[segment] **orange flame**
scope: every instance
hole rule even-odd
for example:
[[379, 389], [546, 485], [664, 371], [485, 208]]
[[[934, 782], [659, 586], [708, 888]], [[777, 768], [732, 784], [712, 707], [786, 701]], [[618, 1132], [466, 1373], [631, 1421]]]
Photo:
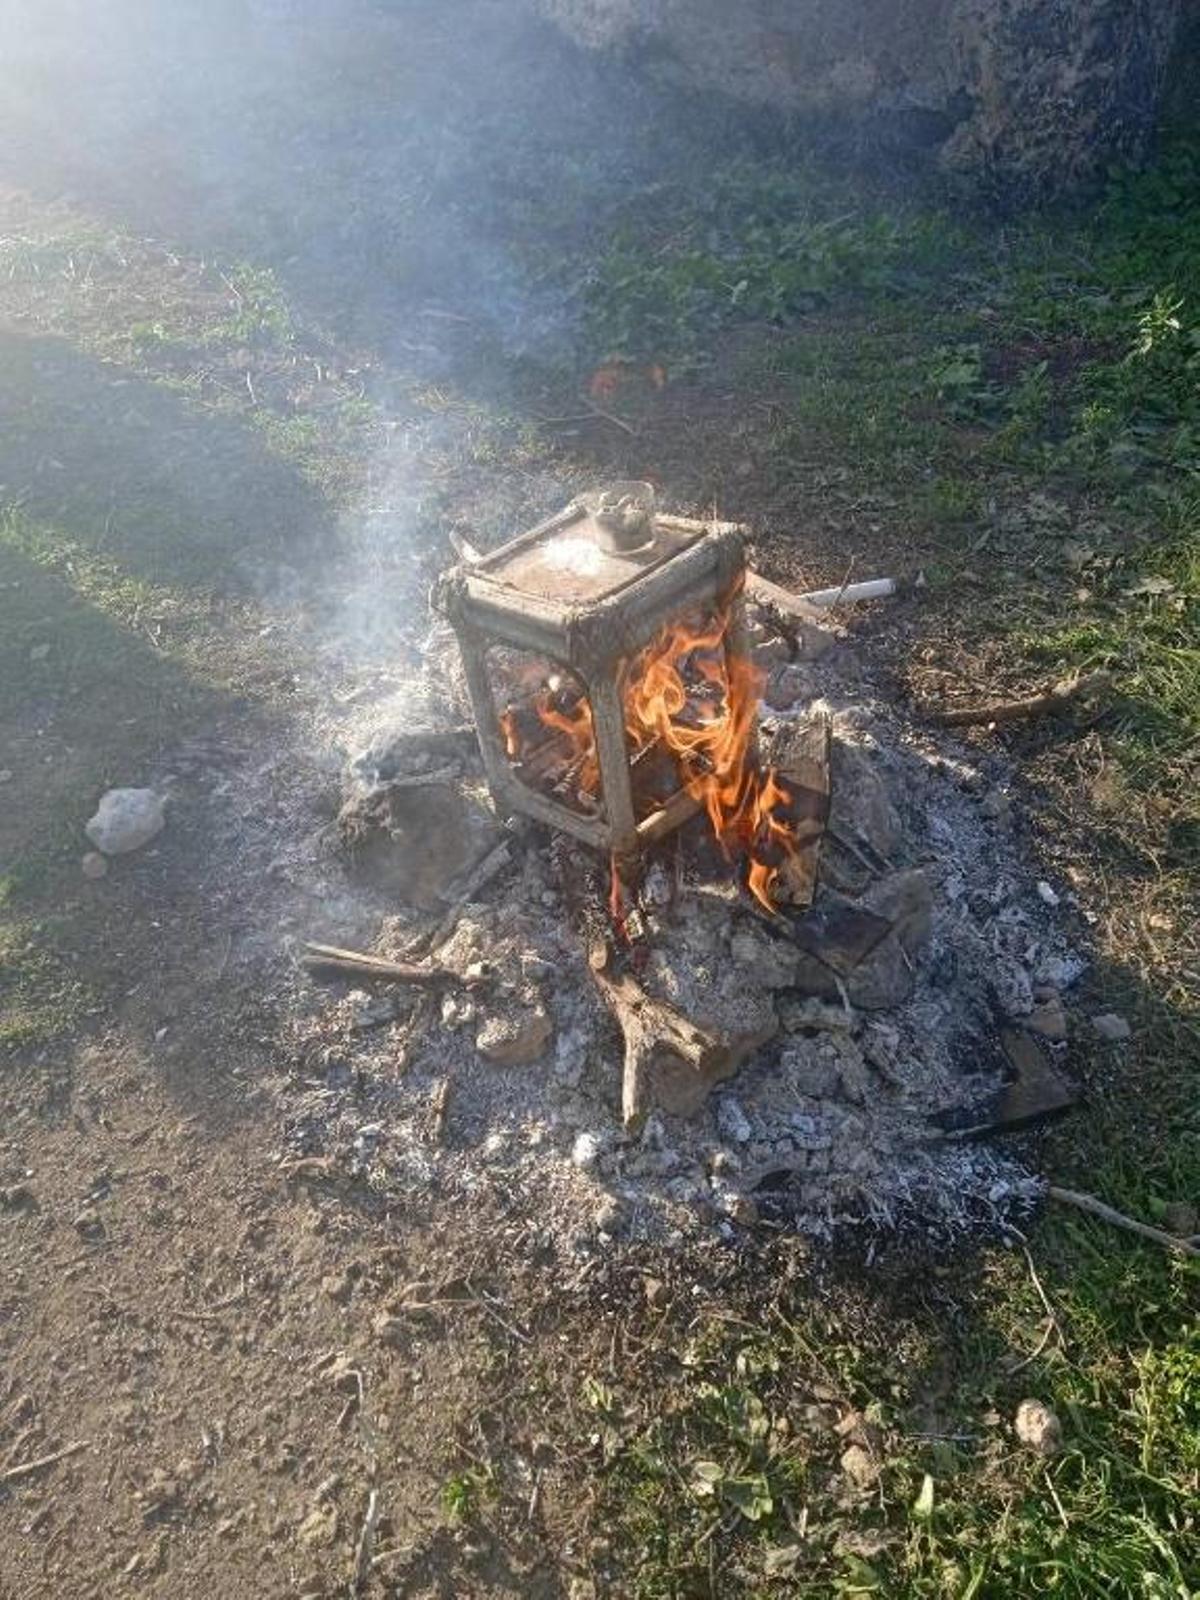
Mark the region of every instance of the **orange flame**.
[[[763, 675], [744, 654], [727, 651], [729, 607], [705, 621], [680, 620], [669, 624], [622, 670], [626, 731], [634, 754], [655, 743], [675, 757], [683, 787], [701, 807], [728, 856], [738, 854], [748, 858], [747, 887], [770, 912], [781, 866], [796, 851], [795, 834], [788, 812], [792, 796], [773, 770], [762, 770], [755, 759], [754, 738], [756, 711]], [[599, 794], [600, 777], [590, 705], [584, 695], [573, 703], [556, 693], [556, 681], [535, 691], [530, 704], [539, 721], [566, 741], [558, 750], [581, 793]], [[537, 754], [524, 746], [516, 714], [508, 711], [500, 720], [509, 756], [531, 760]], [[614, 867], [610, 899], [614, 919], [620, 926], [624, 912], [619, 881]]]

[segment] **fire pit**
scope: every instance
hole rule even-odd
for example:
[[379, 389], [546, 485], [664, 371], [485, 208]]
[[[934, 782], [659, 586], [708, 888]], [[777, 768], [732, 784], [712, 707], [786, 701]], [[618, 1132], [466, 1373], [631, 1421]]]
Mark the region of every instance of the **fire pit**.
[[743, 534], [735, 525], [658, 514], [649, 484], [621, 483], [576, 499], [561, 512], [484, 557], [458, 566], [442, 581], [442, 602], [457, 635], [491, 793], [502, 811], [525, 813], [613, 855], [616, 879], [623, 880], [646, 846], [662, 839], [701, 810], [728, 853], [748, 860], [747, 884], [767, 907], [799, 840], [794, 792], [757, 760], [754, 722], [761, 678], [749, 658], [742, 607], [745, 561]]

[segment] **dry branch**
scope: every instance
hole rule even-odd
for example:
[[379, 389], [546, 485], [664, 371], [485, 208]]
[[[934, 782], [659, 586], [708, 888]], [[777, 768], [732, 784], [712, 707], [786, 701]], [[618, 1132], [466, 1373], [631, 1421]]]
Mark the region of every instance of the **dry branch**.
[[1027, 697], [981, 705], [943, 709], [926, 705], [923, 709], [925, 715], [938, 724], [945, 726], [962, 726], [998, 723], [1056, 714], [1070, 707], [1075, 701], [1103, 693], [1111, 687], [1111, 675], [1103, 670], [1060, 681], [1047, 690]]
[[725, 1040], [694, 1023], [668, 1003], [653, 997], [627, 973], [616, 977], [611, 970], [611, 954], [604, 941], [597, 941], [589, 951], [589, 963], [595, 982], [621, 1028], [625, 1044], [622, 1098], [623, 1121], [627, 1131], [639, 1130], [656, 1103], [681, 1115], [694, 1114], [714, 1085], [733, 1075], [751, 1049], [764, 1042], [763, 1035], [752, 1035], [736, 1040]]
[[1086, 1193], [1050, 1184], [1046, 1190], [1049, 1198], [1071, 1206], [1121, 1229], [1152, 1241], [1173, 1252], [1195, 1258], [1200, 1258], [1200, 1247], [1189, 1240], [1131, 1218], [1100, 1200]]
[[20, 1481], [63, 1460], [73, 1457], [88, 1448], [90, 1441], [77, 1441], [59, 1450], [27, 1462], [6, 1469], [0, 1473], [0, 1485], [6, 1485]]
[[310, 942], [306, 942], [302, 963], [308, 968], [388, 981], [421, 985], [451, 984], [468, 985], [471, 981], [445, 967], [420, 965], [392, 960], [367, 953]]

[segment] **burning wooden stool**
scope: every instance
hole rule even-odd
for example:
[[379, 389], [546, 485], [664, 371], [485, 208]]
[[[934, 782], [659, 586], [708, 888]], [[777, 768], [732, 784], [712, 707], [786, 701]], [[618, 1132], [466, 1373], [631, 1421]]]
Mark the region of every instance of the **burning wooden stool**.
[[[676, 630], [700, 665], [693, 677], [697, 698], [726, 696], [746, 656], [740, 594], [745, 570], [744, 540], [738, 527], [657, 514], [650, 485], [625, 483], [582, 497], [552, 517], [477, 561], [454, 568], [441, 582], [441, 601], [457, 635], [490, 787], [501, 809], [526, 814], [620, 857], [635, 857], [642, 846], [667, 834], [701, 808], [695, 765], [707, 759], [704, 750], [662, 752], [647, 722], [634, 714], [641, 673], [654, 663], [654, 643]], [[658, 756], [657, 784], [647, 781]], [[687, 716], [687, 708], [675, 703], [672, 714]], [[737, 730], [744, 741], [752, 727]]]

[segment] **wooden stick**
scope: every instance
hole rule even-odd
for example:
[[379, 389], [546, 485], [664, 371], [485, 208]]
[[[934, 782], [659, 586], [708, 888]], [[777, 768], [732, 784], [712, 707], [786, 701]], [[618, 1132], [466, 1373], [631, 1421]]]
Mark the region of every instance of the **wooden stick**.
[[657, 842], [666, 836], [700, 810], [700, 805], [686, 789], [680, 789], [661, 805], [637, 824], [637, 833], [640, 842], [645, 845]]
[[57, 1451], [7, 1469], [0, 1473], [0, 1484], [5, 1485], [20, 1481], [65, 1459], [75, 1456], [88, 1448], [91, 1441], [77, 1441]]
[[1111, 686], [1111, 675], [1103, 670], [1060, 681], [1048, 690], [1028, 697], [983, 705], [945, 709], [923, 706], [924, 715], [942, 726], [963, 726], [996, 723], [1033, 718], [1062, 711], [1078, 699], [1103, 692]]
[[[658, 1074], [666, 1057], [685, 1069], [685, 1098], [693, 1111], [716, 1082], [732, 1077], [751, 1048], [764, 1041], [758, 1036], [730, 1042], [698, 1026], [665, 1000], [655, 1000], [628, 972], [616, 977], [610, 970], [611, 951], [599, 938], [586, 954], [593, 979], [619, 1026], [627, 1048], [621, 1087], [621, 1116], [630, 1134], [638, 1130], [653, 1109], [655, 1098], [663, 1093]], [[682, 1102], [671, 1107], [684, 1115], [690, 1114]]]
[[1083, 1211], [1117, 1227], [1157, 1243], [1169, 1251], [1200, 1259], [1200, 1248], [1188, 1240], [1129, 1217], [1089, 1194], [1050, 1184], [1046, 1190], [1049, 1198]]
[[310, 942], [306, 942], [302, 963], [309, 968], [351, 974], [396, 982], [428, 985], [440, 983], [466, 984], [470, 981], [445, 967], [419, 965], [409, 962], [399, 962], [367, 953]]

